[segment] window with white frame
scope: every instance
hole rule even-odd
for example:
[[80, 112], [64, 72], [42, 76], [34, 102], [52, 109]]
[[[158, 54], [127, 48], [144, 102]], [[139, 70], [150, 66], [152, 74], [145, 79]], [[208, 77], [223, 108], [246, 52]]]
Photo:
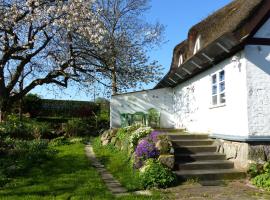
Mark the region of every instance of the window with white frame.
[[212, 86], [212, 106], [216, 106], [225, 104], [226, 103], [225, 88], [225, 71], [223, 70], [216, 73], [211, 76]]

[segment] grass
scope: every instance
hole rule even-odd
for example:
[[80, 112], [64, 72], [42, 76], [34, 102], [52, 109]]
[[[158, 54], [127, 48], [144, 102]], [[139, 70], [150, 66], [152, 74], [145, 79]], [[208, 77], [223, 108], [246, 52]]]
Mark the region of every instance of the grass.
[[[115, 199], [111, 192], [107, 189], [104, 183], [95, 169], [89, 165], [89, 162], [85, 156], [84, 149], [84, 145], [80, 143], [75, 143], [77, 144], [64, 145], [52, 147], [60, 152], [54, 157], [44, 162], [38, 166], [34, 166], [22, 175], [15, 177], [8, 183], [0, 189], [0, 200], [25, 200], [62, 199], [92, 199], [96, 200], [103, 199]], [[116, 199], [158, 199], [155, 197], [147, 197], [141, 196], [129, 195], [127, 196], [120, 197]], [[123, 171], [120, 167], [118, 170]]]
[[100, 138], [97, 137], [92, 140], [93, 149], [94, 149], [96, 155], [99, 159], [113, 175], [115, 177], [119, 180], [120, 183], [128, 189], [128, 191], [134, 191], [143, 189], [142, 183], [140, 179], [138, 171], [134, 170], [126, 151], [121, 151], [117, 150], [114, 146], [110, 145], [104, 146], [103, 147], [100, 141]]

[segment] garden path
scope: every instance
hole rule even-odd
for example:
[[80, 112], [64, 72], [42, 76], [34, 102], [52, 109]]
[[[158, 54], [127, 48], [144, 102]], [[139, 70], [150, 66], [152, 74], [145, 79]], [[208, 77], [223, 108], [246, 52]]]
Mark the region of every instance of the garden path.
[[234, 181], [232, 182], [228, 182], [223, 185], [215, 186], [203, 186], [199, 184], [190, 184], [182, 185], [171, 188], [165, 189], [166, 192], [170, 193], [170, 199], [183, 200], [270, 200], [270, 193], [251, 186], [248, 182], [244, 181]]
[[87, 158], [90, 160], [92, 165], [94, 166], [101, 176], [106, 185], [111, 192], [115, 195], [123, 195], [127, 194], [127, 190], [114, 178], [112, 174], [108, 172], [104, 166], [104, 165], [101, 164], [96, 157], [92, 147], [90, 143], [86, 145], [85, 150]]

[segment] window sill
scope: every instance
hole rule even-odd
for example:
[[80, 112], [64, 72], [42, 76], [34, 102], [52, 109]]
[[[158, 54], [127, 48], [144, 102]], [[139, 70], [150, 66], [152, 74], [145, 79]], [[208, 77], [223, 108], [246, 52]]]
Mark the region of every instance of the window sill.
[[209, 108], [209, 109], [213, 109], [223, 107], [227, 106], [226, 105], [226, 103], [222, 104], [214, 105], [215, 106], [211, 105]]

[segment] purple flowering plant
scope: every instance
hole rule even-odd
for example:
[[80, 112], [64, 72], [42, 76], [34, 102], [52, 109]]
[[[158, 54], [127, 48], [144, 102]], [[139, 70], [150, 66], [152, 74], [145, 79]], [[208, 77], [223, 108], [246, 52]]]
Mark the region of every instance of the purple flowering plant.
[[155, 146], [155, 144], [158, 140], [158, 136], [160, 133], [161, 132], [153, 131], [149, 135], [141, 140], [137, 146], [135, 150], [135, 158], [134, 167], [138, 168], [142, 167], [144, 161], [150, 158], [156, 158], [158, 157], [160, 153], [159, 152]]

